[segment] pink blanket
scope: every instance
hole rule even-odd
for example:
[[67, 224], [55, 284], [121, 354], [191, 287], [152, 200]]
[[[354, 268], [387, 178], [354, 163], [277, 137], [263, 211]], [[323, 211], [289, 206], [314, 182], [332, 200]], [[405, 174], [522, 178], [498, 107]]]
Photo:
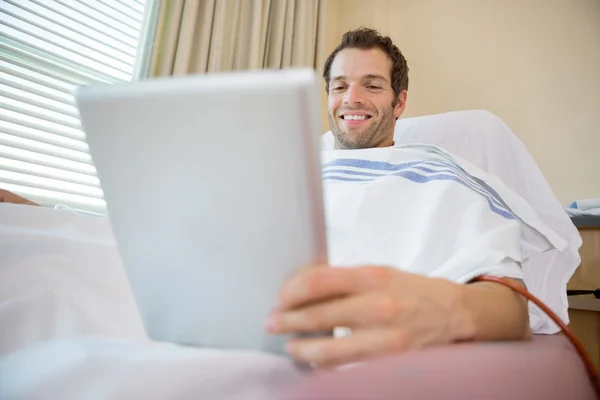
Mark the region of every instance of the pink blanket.
[[319, 373], [295, 383], [278, 398], [288, 400], [318, 399], [323, 400], [343, 399], [347, 400], [358, 399], [389, 400], [404, 399], [490, 399], [597, 399], [582, 362], [570, 342], [562, 335], [535, 335], [533, 341], [480, 344], [463, 344], [392, 356], [345, 370]]

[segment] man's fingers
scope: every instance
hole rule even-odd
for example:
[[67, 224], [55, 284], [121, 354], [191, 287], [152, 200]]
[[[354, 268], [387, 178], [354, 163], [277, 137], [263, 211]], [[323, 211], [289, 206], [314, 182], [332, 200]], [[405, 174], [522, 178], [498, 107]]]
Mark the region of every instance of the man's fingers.
[[384, 267], [364, 267], [352, 268], [317, 267], [304, 269], [292, 277], [283, 285], [279, 295], [279, 305], [281, 309], [289, 309], [316, 302], [362, 292], [378, 288], [388, 283], [392, 276], [391, 269]]
[[322, 368], [334, 367], [345, 364], [364, 361], [375, 356], [401, 351], [409, 346], [400, 330], [382, 329], [372, 329], [356, 330], [349, 336], [341, 338], [323, 338], [293, 339], [288, 342], [287, 347], [288, 353], [297, 360], [304, 363], [313, 363]]
[[394, 324], [401, 312], [402, 305], [399, 301], [383, 292], [376, 292], [372, 293], [364, 293], [335, 299], [289, 310], [279, 310], [271, 314], [267, 321], [267, 328], [271, 333], [282, 334], [301, 332], [314, 332], [331, 330], [339, 326], [343, 326], [352, 328], [386, 326]]

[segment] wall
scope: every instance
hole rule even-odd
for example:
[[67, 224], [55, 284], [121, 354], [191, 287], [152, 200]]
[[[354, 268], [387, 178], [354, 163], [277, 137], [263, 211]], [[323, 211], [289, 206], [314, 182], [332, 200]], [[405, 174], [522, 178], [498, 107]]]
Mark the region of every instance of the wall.
[[[481, 108], [490, 110], [505, 121], [529, 149], [561, 202], [566, 203], [580, 198], [600, 197], [600, 1], [596, 0], [369, 0], [326, 0], [326, 25], [323, 53], [328, 54], [336, 46], [343, 32], [361, 26], [369, 26], [391, 36], [407, 58], [410, 70], [409, 98], [405, 116], [414, 116], [460, 109]], [[324, 113], [324, 129], [327, 121]]]

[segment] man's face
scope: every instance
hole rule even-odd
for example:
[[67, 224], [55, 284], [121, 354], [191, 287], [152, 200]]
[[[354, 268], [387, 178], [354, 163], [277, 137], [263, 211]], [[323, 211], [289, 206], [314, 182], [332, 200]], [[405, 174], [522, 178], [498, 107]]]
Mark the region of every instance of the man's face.
[[397, 100], [391, 85], [391, 61], [383, 51], [377, 48], [366, 50], [351, 48], [339, 51], [332, 64], [330, 74], [330, 81], [328, 97], [328, 117], [330, 126], [335, 139], [335, 149], [356, 149], [361, 148], [384, 147], [393, 145], [393, 137], [396, 118], [400, 117], [405, 107], [406, 101], [406, 91], [403, 91]]

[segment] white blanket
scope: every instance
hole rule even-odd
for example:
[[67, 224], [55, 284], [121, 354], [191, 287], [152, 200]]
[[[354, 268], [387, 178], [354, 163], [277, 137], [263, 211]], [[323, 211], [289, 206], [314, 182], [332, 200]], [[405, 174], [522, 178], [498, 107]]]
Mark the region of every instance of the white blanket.
[[300, 377], [298, 370], [285, 358], [263, 353], [189, 348], [163, 343], [146, 343], [97, 337], [75, 337], [69, 340], [51, 340], [13, 353], [0, 359], [0, 400], [110, 400], [133, 399], [160, 399], [279, 400], [278, 392], [287, 384]]
[[[485, 274], [523, 279], [520, 264], [532, 254], [566, 246], [564, 240], [542, 222], [530, 205], [495, 178], [487, 174], [465, 161], [453, 157], [436, 146], [418, 145], [404, 145], [390, 148], [351, 150], [330, 150], [323, 153], [323, 174], [327, 216], [330, 262], [337, 266], [350, 266], [364, 264], [382, 264], [429, 276], [443, 277], [456, 282], [465, 282], [480, 274]], [[532, 232], [529, 240], [522, 241], [524, 231]]]
[[110, 226], [107, 219], [46, 208], [0, 203], [0, 400], [34, 400], [183, 399], [268, 400], [277, 386], [297, 376], [298, 372], [290, 360], [269, 354], [243, 351], [226, 351], [191, 348], [151, 341], [147, 337], [125, 275]]

